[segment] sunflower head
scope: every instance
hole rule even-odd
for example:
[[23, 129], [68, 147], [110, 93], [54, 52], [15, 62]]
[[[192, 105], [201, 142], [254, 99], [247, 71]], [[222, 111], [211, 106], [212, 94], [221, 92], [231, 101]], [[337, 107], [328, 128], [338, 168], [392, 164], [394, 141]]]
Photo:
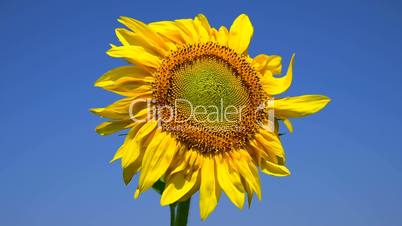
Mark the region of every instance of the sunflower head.
[[218, 29], [211, 27], [205, 16], [200, 14], [193, 19], [155, 22], [147, 24], [128, 17], [122, 17], [118, 20], [128, 28], [116, 28], [116, 34], [122, 46], [113, 46], [107, 53], [111, 56], [125, 59], [130, 65], [113, 69], [102, 76], [95, 85], [124, 96], [124, 98], [104, 108], [96, 108], [91, 111], [110, 120], [97, 126], [97, 132], [103, 135], [108, 135], [121, 130], [129, 130], [126, 139], [115, 155], [112, 161], [121, 159], [124, 180], [128, 184], [136, 173], [140, 173], [139, 182], [135, 195], [136, 198], [160, 180], [166, 184], [161, 197], [161, 204], [166, 205], [185, 200], [191, 197], [195, 192], [200, 191], [200, 204], [201, 218], [205, 219], [215, 208], [223, 191], [237, 207], [243, 208], [246, 194], [250, 205], [254, 193], [261, 200], [259, 169], [264, 173], [276, 176], [286, 176], [291, 174], [285, 165], [286, 161], [285, 154], [278, 136], [278, 122], [283, 121], [290, 131], [294, 130], [288, 118], [302, 117], [317, 112], [330, 101], [326, 96], [310, 95], [274, 99], [275, 95], [285, 92], [291, 84], [292, 78], [293, 55], [285, 75], [280, 76], [282, 70], [281, 57], [262, 54], [252, 58], [248, 53], [247, 49], [253, 34], [253, 27], [247, 15], [243, 14], [236, 18], [229, 30], [223, 26]]
[[262, 118], [262, 111], [254, 107], [263, 104], [264, 94], [257, 73], [247, 61], [246, 57], [238, 54], [230, 48], [211, 42], [207, 42], [194, 45], [190, 44], [173, 52], [163, 59], [161, 67], [157, 70], [154, 86], [154, 96], [161, 118], [162, 129], [175, 135], [176, 139], [184, 143], [190, 148], [194, 148], [203, 153], [222, 152], [243, 147], [249, 135], [255, 132], [257, 119]]

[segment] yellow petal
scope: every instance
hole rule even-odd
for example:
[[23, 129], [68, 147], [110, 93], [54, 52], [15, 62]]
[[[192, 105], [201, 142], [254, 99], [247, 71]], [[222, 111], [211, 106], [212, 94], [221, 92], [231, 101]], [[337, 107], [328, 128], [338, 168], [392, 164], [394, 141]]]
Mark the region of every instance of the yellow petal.
[[304, 96], [288, 97], [284, 98], [275, 100], [273, 107], [275, 111], [275, 116], [279, 118], [297, 118], [307, 116], [315, 113], [319, 111], [325, 107], [330, 101], [328, 97], [320, 95], [302, 95]]
[[229, 32], [226, 27], [222, 26], [221, 26], [218, 31], [216, 39], [217, 39], [218, 44], [222, 45], [223, 46], [227, 46], [228, 36], [229, 38]]
[[94, 108], [90, 109], [91, 112], [100, 116], [116, 120], [126, 120], [130, 118], [129, 113], [129, 109], [130, 103], [135, 99], [131, 98], [125, 98], [119, 100], [112, 104], [104, 108]]
[[272, 155], [273, 154], [282, 158], [285, 158], [285, 155], [283, 147], [277, 135], [271, 132], [267, 131], [263, 129], [259, 129], [257, 133], [255, 134], [255, 138], [258, 142], [262, 144], [263, 148], [268, 155]]
[[243, 150], [239, 150], [240, 158], [241, 159], [234, 162], [238, 165], [238, 169], [241, 175], [244, 179], [248, 186], [256, 193], [258, 198], [261, 200], [262, 195], [261, 193], [260, 178], [259, 180], [258, 170], [254, 163], [253, 163], [251, 158], [247, 151]]
[[177, 143], [175, 138], [173, 138], [169, 133], [162, 132], [159, 137], [154, 137], [148, 146], [145, 152], [144, 158], [142, 163], [141, 174], [139, 181], [139, 188], [140, 192], [142, 192], [152, 187], [152, 186], [166, 171], [170, 165], [173, 158], [178, 149]]
[[128, 167], [123, 168], [123, 176], [124, 182], [127, 186], [130, 183], [134, 175], [138, 172], [141, 167], [141, 161], [142, 160], [138, 159], [137, 160], [127, 166]]
[[134, 33], [125, 29], [121, 28], [116, 28], [115, 31], [116, 35], [120, 42], [124, 45], [138, 45], [138, 44], [134, 38], [133, 39]]
[[152, 75], [147, 71], [137, 66], [121, 66], [123, 67], [118, 67], [111, 70], [102, 75], [95, 83], [95, 87], [108, 88], [106, 87], [111, 86], [118, 85], [121, 79], [122, 82], [123, 81], [133, 79], [141, 79], [145, 82], [149, 83], [153, 81]]
[[174, 164], [171, 167], [170, 171], [170, 175], [177, 173], [186, 169], [188, 169], [188, 165], [191, 154], [187, 147], [184, 145], [182, 145], [176, 154], [173, 161]]
[[201, 174], [200, 197], [200, 203], [199, 201], [200, 209], [200, 215], [202, 220], [205, 220], [210, 214], [215, 209], [220, 197], [221, 189], [217, 181], [215, 174], [215, 165], [213, 157], [209, 156], [204, 156], [203, 164], [201, 170]]
[[194, 23], [195, 27], [198, 32], [200, 40], [200, 42], [205, 42], [203, 43], [210, 41], [210, 32], [211, 28], [207, 19], [204, 14], [198, 14], [194, 19]]
[[183, 31], [179, 28], [176, 26], [175, 22], [171, 21], [157, 21], [159, 22], [155, 22], [148, 24], [149, 28], [151, 29], [163, 37], [167, 39], [172, 41], [177, 44], [185, 44], [186, 42], [184, 31]]
[[104, 136], [109, 135], [122, 130], [129, 128], [132, 123], [134, 123], [133, 121], [129, 119], [130, 120], [118, 121], [112, 121], [104, 122], [97, 126], [96, 128], [96, 132], [101, 135]]
[[[165, 144], [167, 141], [167, 133], [165, 132], [158, 132], [160, 131], [159, 129], [157, 133], [155, 133], [151, 140], [149, 144], [146, 148], [144, 158], [142, 162], [142, 167], [139, 185], [137, 189], [139, 191], [138, 194], [139, 194], [146, 189], [144, 189], [144, 181], [148, 178], [144, 177], [147, 175], [150, 163], [152, 160], [152, 158], [155, 154], [156, 151], [159, 155], [158, 148], [161, 144], [161, 143]], [[154, 184], [153, 183], [149, 186], [148, 184], [148, 188], [152, 186]]]
[[281, 72], [282, 66], [281, 62], [282, 58], [279, 56], [273, 55], [269, 55], [261, 54], [257, 56], [252, 60], [252, 64], [255, 70], [259, 71], [262, 74], [264, 74], [266, 70], [269, 70], [272, 74], [273, 75], [280, 74]]
[[[133, 32], [123, 28], [116, 28], [115, 31], [115, 33], [117, 37], [122, 44], [126, 46], [132, 45], [139, 46], [147, 45], [147, 43], [145, 39], [141, 36]], [[151, 51], [152, 51], [152, 48], [145, 48], [147, 49]]]
[[[136, 46], [140, 46], [142, 47], [154, 55], [164, 57], [168, 52], [158, 46], [155, 46], [155, 44], [149, 41], [148, 37], [146, 37], [138, 33], [135, 33], [125, 29], [121, 28], [116, 28], [115, 31], [116, 35], [121, 43], [125, 46], [130, 46], [128, 45]], [[163, 39], [169, 46], [170, 49], [174, 49], [174, 45], [170, 39], [166, 40], [167, 39]], [[160, 38], [165, 38], [161, 35], [162, 37]]]
[[290, 171], [288, 170], [286, 166], [276, 164], [269, 161], [263, 161], [261, 165], [261, 168], [262, 172], [270, 175], [277, 176], [288, 176], [290, 175]]
[[240, 177], [237, 171], [234, 169], [229, 170], [229, 168], [228, 164], [224, 158], [220, 155], [216, 155], [216, 164], [217, 178], [220, 186], [224, 191], [231, 201], [239, 208], [243, 208], [244, 204], [244, 196], [245, 192], [243, 187], [241, 181]]
[[170, 49], [167, 42], [166, 42], [155, 32], [151, 29], [144, 23], [135, 19], [127, 17], [120, 17], [118, 21], [120, 22], [132, 30], [137, 34], [143, 37], [146, 42], [153, 47], [153, 50], [157, 52], [162, 56], [166, 56]]
[[279, 136], [279, 122], [278, 121], [280, 120], [276, 119], [275, 119], [274, 123], [276, 124], [274, 124], [275, 128], [274, 133]]
[[123, 67], [118, 67], [109, 71], [104, 74], [95, 82], [95, 86], [107, 89], [107, 87], [114, 86], [116, 86], [122, 83], [129, 81], [142, 81], [145, 83], [150, 83], [154, 81], [154, 80], [151, 74], [147, 71], [137, 66], [121, 66]]
[[135, 97], [131, 97], [127, 98], [121, 99], [110, 105], [103, 108], [96, 108], [90, 109], [91, 112], [103, 117], [116, 120], [124, 120], [133, 119], [134, 122], [134, 120], [133, 116], [137, 114], [142, 110], [146, 109], [151, 106], [149, 105], [152, 103], [147, 102], [147, 99], [142, 99], [142, 97], [139, 98]]
[[233, 49], [240, 54], [241, 54], [246, 51], [250, 42], [251, 38], [253, 34], [253, 27], [247, 15], [243, 14], [242, 14], [236, 18], [233, 23], [230, 29], [230, 32], [228, 42], [228, 46], [232, 49]]
[[278, 78], [273, 76], [272, 71], [268, 70], [266, 70], [264, 74], [261, 78], [261, 80], [262, 86], [265, 92], [270, 95], [276, 95], [285, 92], [290, 86], [292, 82], [292, 80], [294, 57], [295, 55], [293, 54], [287, 71], [286, 75]]
[[[190, 198], [194, 195], [194, 193], [198, 192], [200, 187], [200, 175], [199, 177], [198, 175], [197, 180], [194, 186], [192, 187], [190, 191], [186, 193], [183, 197], [178, 200], [178, 202], [183, 202], [189, 199]], [[200, 172], [197, 173], [200, 174]], [[193, 172], [195, 172], [194, 170]], [[190, 173], [189, 175], [191, 175]]]
[[195, 28], [194, 24], [192, 19], [178, 19], [180, 20], [175, 20], [176, 24], [186, 35], [186, 39], [187, 43], [185, 44], [189, 44], [198, 43], [199, 41], [199, 37], [196, 29]]
[[294, 128], [293, 130], [293, 126], [290, 120], [286, 118], [284, 119], [283, 120], [283, 121], [285, 125], [291, 134], [292, 132], [293, 134]]
[[246, 179], [242, 178], [242, 182], [245, 190], [247, 194], [248, 207], [250, 208], [251, 206], [254, 193], [250, 186], [245, 180]]
[[193, 172], [185, 173], [187, 172], [182, 172], [176, 173], [168, 177], [166, 182], [166, 186], [161, 197], [160, 204], [164, 206], [164, 205], [168, 205], [174, 203], [182, 198], [193, 189], [194, 186], [196, 185], [197, 179], [199, 175], [199, 171], [191, 171]]
[[191, 149], [190, 149], [188, 153], [189, 153], [188, 167], [193, 169], [194, 170], [198, 170], [201, 165], [197, 165], [199, 159], [203, 159], [200, 157], [202, 156], [197, 150]]
[[266, 159], [268, 157], [264, 150], [261, 150], [260, 144], [254, 139], [250, 139], [248, 143], [247, 144], [247, 150], [251, 153], [252, 153], [251, 155], [256, 163], [257, 163], [259, 166], [262, 160], [262, 159]]
[[103, 88], [112, 92], [125, 96], [134, 96], [145, 95], [151, 92], [152, 92], [152, 85], [151, 81], [147, 81], [143, 79], [131, 78], [130, 79], [124, 78], [125, 79], [120, 79], [115, 85], [111, 85]]
[[156, 128], [158, 123], [156, 120], [152, 120], [147, 122], [139, 129], [134, 138], [132, 141], [133, 142], [130, 149], [128, 149], [122, 159], [122, 167], [125, 168], [137, 159], [141, 152], [145, 151], [144, 146], [148, 137]]
[[144, 123], [134, 123], [133, 126], [127, 134], [124, 142], [115, 154], [113, 158], [110, 162], [111, 163], [123, 157], [127, 151], [127, 150], [131, 149], [132, 142], [139, 129], [141, 128]]
[[210, 38], [211, 42], [217, 42], [218, 31], [214, 28], [211, 28], [210, 31]]
[[[131, 140], [130, 144], [126, 146], [126, 150], [122, 155], [123, 157], [128, 153], [135, 151], [137, 151], [137, 153], [135, 153], [135, 157], [133, 161], [126, 166], [122, 166], [123, 168], [123, 178], [126, 185], [128, 185], [132, 179], [133, 176], [141, 169], [144, 153], [146, 151], [136, 148], [136, 144], [134, 139], [129, 139]], [[142, 125], [144, 123], [137, 123]], [[138, 128], [141, 128], [141, 126], [138, 126]], [[139, 129], [137, 129], [137, 134], [138, 132]]]
[[138, 65], [141, 65], [155, 69], [159, 67], [161, 62], [160, 58], [152, 54], [142, 47], [138, 46], [113, 46], [112, 48], [107, 51], [107, 54], [112, 57], [123, 58], [127, 59], [130, 63]]

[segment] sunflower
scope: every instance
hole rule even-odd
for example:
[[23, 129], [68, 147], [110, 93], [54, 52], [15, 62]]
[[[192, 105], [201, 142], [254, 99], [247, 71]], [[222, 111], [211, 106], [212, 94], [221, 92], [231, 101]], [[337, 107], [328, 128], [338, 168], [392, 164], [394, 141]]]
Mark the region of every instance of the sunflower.
[[289, 118], [304, 117], [320, 110], [330, 101], [327, 97], [319, 95], [307, 95], [295, 97], [273, 98], [289, 89], [292, 81], [293, 54], [286, 72], [283, 76], [280, 56], [262, 54], [252, 58], [247, 51], [253, 32], [253, 27], [247, 15], [242, 14], [236, 18], [229, 29], [223, 26], [218, 29], [211, 27], [206, 17], [200, 13], [193, 19], [183, 19], [146, 23], [127, 17], [120, 17], [119, 21], [129, 29], [116, 28], [116, 34], [121, 46], [112, 45], [107, 54], [112, 57], [125, 59], [130, 65], [116, 68], [109, 71], [96, 81], [95, 85], [125, 97], [106, 107], [90, 109], [96, 114], [109, 119], [98, 126], [95, 130], [102, 135], [107, 135], [124, 130], [128, 130], [125, 140], [111, 161], [120, 159], [125, 183], [129, 184], [135, 174], [140, 173], [138, 185], [133, 197], [138, 198], [141, 193], [151, 188], [158, 182], [162, 181], [165, 185], [160, 201], [161, 205], [168, 205], [187, 200], [199, 190], [200, 218], [206, 219], [218, 204], [222, 190], [236, 207], [243, 208], [247, 195], [249, 206], [254, 195], [261, 199], [261, 190], [259, 172], [275, 176], [289, 176], [285, 155], [278, 133], [278, 123], [283, 122], [291, 132], [293, 129]]

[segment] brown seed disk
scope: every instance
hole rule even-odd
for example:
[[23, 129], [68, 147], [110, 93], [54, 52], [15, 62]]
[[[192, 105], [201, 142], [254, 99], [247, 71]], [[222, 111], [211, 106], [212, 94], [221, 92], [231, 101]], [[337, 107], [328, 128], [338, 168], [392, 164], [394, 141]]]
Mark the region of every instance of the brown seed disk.
[[[253, 135], [258, 127], [257, 122], [263, 118], [263, 112], [257, 109], [264, 101], [265, 95], [260, 84], [259, 78], [257, 73], [247, 60], [245, 56], [237, 54], [235, 51], [225, 46], [221, 46], [215, 43], [209, 42], [201, 44], [188, 45], [170, 53], [162, 62], [155, 75], [155, 81], [153, 85], [153, 97], [156, 103], [158, 114], [161, 120], [162, 130], [170, 132], [175, 135], [176, 139], [184, 143], [190, 148], [194, 148], [203, 153], [209, 153], [227, 151], [243, 147], [251, 135]], [[182, 97], [177, 86], [180, 72], [204, 60], [215, 61], [219, 64], [223, 64], [232, 72], [231, 76], [240, 81], [240, 88], [246, 90], [245, 95], [241, 97], [245, 105], [241, 113], [241, 117], [236, 122], [224, 124], [220, 123], [215, 124], [201, 123], [196, 120], [190, 120], [184, 121], [187, 117], [188, 112], [175, 107], [175, 100]], [[172, 112], [166, 106], [174, 109], [173, 114], [174, 120], [172, 120]]]

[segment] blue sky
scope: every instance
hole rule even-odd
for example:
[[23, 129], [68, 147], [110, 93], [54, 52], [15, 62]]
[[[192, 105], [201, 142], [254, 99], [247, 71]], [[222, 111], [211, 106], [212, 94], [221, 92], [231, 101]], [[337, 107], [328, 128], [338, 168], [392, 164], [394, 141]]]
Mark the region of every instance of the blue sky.
[[117, 43], [113, 29], [120, 26], [116, 20], [120, 15], [130, 16], [146, 22], [193, 17], [198, 13], [205, 13], [213, 26], [229, 25], [239, 13], [247, 13], [254, 24], [255, 32], [250, 48], [251, 55], [262, 53], [282, 55], [286, 65], [292, 53], [296, 53], [293, 86], [285, 95], [296, 95], [312, 93], [327, 94], [333, 101], [319, 114], [294, 121], [295, 133], [282, 137], [292, 175], [283, 179], [262, 175], [263, 199], [254, 203], [251, 209], [238, 210], [224, 196], [213, 214], [204, 223], [199, 220], [198, 201], [194, 200], [189, 225], [274, 225], [278, 226], [345, 225], [362, 226], [381, 225], [394, 226], [402, 224], [402, 176], [401, 113], [402, 57], [402, 4], [396, 0], [350, 1], [246, 1], [242, 0], [224, 1], [171, 0], [155, 1], [17, 1], [0, 2], [0, 40], [2, 45], [0, 53], [0, 75], [2, 86], [0, 90], [1, 115], [0, 146], [1, 155], [0, 174], [0, 225], [18, 226], [75, 225], [167, 225], [169, 220], [169, 208], [159, 206], [158, 197], [154, 191], [145, 192], [139, 200], [132, 200], [134, 185], [127, 187], [123, 185], [119, 164], [109, 165], [109, 161], [123, 138], [116, 135], [101, 137], [94, 133], [94, 127], [103, 120], [87, 112], [89, 108], [103, 106], [117, 99], [117, 96], [94, 87], [93, 82], [104, 72], [125, 62], [109, 58], [105, 53], [110, 43]]

